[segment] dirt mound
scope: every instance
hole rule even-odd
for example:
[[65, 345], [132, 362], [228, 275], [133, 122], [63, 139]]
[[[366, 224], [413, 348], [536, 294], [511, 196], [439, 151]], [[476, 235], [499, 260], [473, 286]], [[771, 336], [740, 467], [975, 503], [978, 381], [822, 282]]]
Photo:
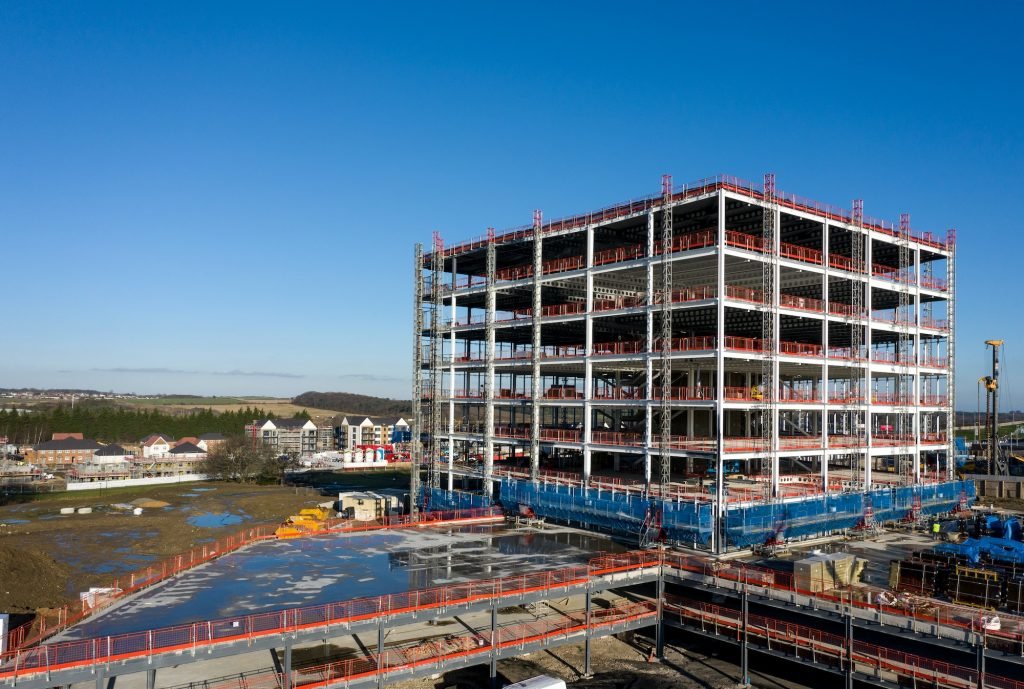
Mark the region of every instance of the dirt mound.
[[0, 571], [3, 575], [0, 585], [0, 610], [16, 612], [30, 612], [39, 607], [61, 607], [67, 599], [66, 586], [71, 569], [65, 564], [57, 561], [38, 549], [0, 545]]
[[150, 498], [139, 498], [131, 501], [131, 504], [139, 507], [151, 509], [167, 507], [170, 503], [163, 501]]

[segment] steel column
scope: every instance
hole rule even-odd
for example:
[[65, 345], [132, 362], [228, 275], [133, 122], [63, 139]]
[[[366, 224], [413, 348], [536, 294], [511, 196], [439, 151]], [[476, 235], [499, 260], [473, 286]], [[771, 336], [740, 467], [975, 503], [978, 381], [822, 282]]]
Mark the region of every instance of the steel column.
[[[384, 689], [385, 685], [384, 676], [384, 643], [385, 631], [383, 618], [378, 618], [377, 639], [377, 685], [378, 689]], [[289, 653], [290, 655], [290, 646]]]
[[844, 631], [844, 640], [846, 655], [845, 675], [846, 689], [853, 689], [854, 683], [853, 676], [854, 672], [853, 667], [853, 620], [852, 611], [847, 609], [845, 618]]
[[585, 231], [586, 235], [585, 286], [586, 311], [584, 319], [585, 344], [584, 373], [584, 386], [583, 409], [584, 413], [582, 434], [583, 450], [583, 465], [582, 482], [584, 486], [589, 485], [592, 471], [592, 448], [593, 412], [592, 408], [593, 392], [593, 371], [592, 356], [594, 343], [593, 338], [593, 292], [594, 288], [593, 275], [594, 232], [593, 226], [588, 226]]
[[496, 343], [495, 328], [496, 296], [496, 248], [492, 231], [488, 239], [486, 254], [486, 265], [487, 277], [485, 326], [486, 350], [484, 448], [483, 492], [489, 498], [493, 496], [494, 433], [495, 413], [495, 353]]
[[584, 669], [583, 673], [584, 677], [588, 677], [592, 676], [591, 661], [591, 641], [592, 631], [591, 626], [592, 594], [589, 582], [585, 594], [585, 625], [584, 662]]
[[986, 640], [984, 634], [978, 634], [976, 640], [976, 659], [977, 689], [984, 689], [985, 685], [986, 661], [985, 654]]
[[491, 689], [497, 689], [497, 671], [498, 647], [497, 602], [492, 603], [491, 612], [491, 646], [489, 670], [490, 685]]
[[654, 399], [654, 375], [653, 370], [654, 338], [653, 321], [656, 302], [655, 295], [654, 269], [655, 253], [654, 214], [653, 210], [647, 213], [647, 230], [646, 303], [645, 313], [646, 319], [646, 336], [645, 381], [646, 385], [645, 398], [649, 401], [645, 403], [644, 477], [646, 490], [650, 490], [652, 470], [652, 448], [654, 444], [653, 429], [653, 412], [654, 408], [650, 400]]
[[542, 231], [542, 217], [540, 209], [534, 211], [533, 281], [532, 308], [531, 395], [532, 408], [530, 445], [531, 449], [530, 462], [530, 479], [535, 483], [539, 481], [540, 459], [540, 433], [542, 408], [539, 403], [542, 396], [540, 355], [542, 343], [541, 316], [543, 306], [541, 280], [543, 272]]
[[[456, 384], [455, 353], [457, 344], [456, 329], [452, 326], [450, 338], [450, 354], [448, 399], [448, 463], [447, 491], [452, 491], [454, 487], [454, 468], [455, 446], [454, 432], [455, 426], [455, 394]], [[456, 288], [457, 280], [457, 259], [453, 257], [452, 261], [450, 286], [451, 290], [450, 317], [450, 323], [454, 326], [457, 320]]]
[[291, 689], [292, 685], [292, 639], [286, 636], [284, 644], [284, 657], [282, 665], [283, 683], [282, 681], [283, 689]]
[[658, 659], [664, 659], [665, 634], [664, 615], [664, 607], [665, 589], [663, 568], [659, 567], [659, 574], [657, 582], [657, 614], [655, 654]]
[[740, 652], [741, 650], [741, 685], [746, 686], [750, 686], [748, 651], [749, 615], [748, 594], [745, 581], [741, 594], [742, 630]]
[[725, 409], [724, 405], [725, 371], [724, 345], [725, 341], [725, 232], [726, 199], [724, 191], [718, 191], [718, 228], [716, 250], [716, 316], [715, 385], [716, 394], [715, 405], [715, 437], [716, 441], [715, 476], [712, 528], [710, 547], [713, 553], [719, 554], [725, 552], [724, 533], [724, 525], [726, 512], [724, 483], [722, 479], [724, 475], [724, 443]]

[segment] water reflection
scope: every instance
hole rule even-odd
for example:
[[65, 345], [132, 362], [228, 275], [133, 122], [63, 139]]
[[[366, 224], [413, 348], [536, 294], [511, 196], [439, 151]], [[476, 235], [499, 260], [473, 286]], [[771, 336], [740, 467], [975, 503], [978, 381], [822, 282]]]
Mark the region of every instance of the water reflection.
[[209, 619], [343, 600], [581, 564], [600, 552], [621, 552], [624, 548], [601, 536], [562, 528], [536, 532], [479, 525], [454, 529], [415, 529], [264, 542], [225, 556], [148, 591], [68, 631], [64, 638], [110, 635]]

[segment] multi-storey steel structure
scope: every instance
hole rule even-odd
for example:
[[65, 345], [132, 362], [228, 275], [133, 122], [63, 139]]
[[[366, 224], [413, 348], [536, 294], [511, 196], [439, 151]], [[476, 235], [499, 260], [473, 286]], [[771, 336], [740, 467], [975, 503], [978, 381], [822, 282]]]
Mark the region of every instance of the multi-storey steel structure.
[[468, 464], [479, 464], [486, 495], [499, 476], [638, 489], [650, 496], [685, 496], [724, 505], [729, 500], [776, 501], [799, 495], [869, 491], [882, 485], [919, 485], [952, 480], [953, 300], [954, 231], [940, 237], [913, 231], [907, 215], [896, 225], [865, 217], [860, 200], [848, 211], [777, 192], [770, 174], [761, 186], [722, 176], [674, 187], [666, 177], [661, 194], [567, 219], [544, 222], [537, 211], [533, 225], [447, 247], [439, 241], [416, 261], [415, 414], [426, 441], [418, 455], [435, 489]]

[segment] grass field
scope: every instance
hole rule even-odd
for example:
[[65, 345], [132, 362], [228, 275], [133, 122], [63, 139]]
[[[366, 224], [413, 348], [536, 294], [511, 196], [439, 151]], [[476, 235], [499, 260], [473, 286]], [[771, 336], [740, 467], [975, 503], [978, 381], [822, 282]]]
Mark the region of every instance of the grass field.
[[[1019, 436], [1024, 428], [1024, 422], [1002, 422], [999, 426], [999, 437], [1003, 439], [1013, 435]], [[962, 427], [958, 429], [956, 434], [966, 438], [969, 443], [975, 441], [975, 426], [969, 427]], [[981, 437], [986, 437], [984, 430]]]
[[244, 400], [235, 397], [205, 396], [172, 396], [168, 397], [145, 397], [121, 400], [121, 404], [144, 407], [185, 406], [209, 406], [220, 405], [243, 404]]
[[336, 411], [304, 407], [292, 404], [288, 398], [253, 397], [249, 398], [214, 397], [191, 397], [187, 398], [169, 397], [155, 397], [153, 398], [141, 398], [127, 401], [135, 408], [150, 408], [162, 411], [189, 410], [198, 407], [209, 408], [216, 412], [236, 411], [247, 407], [258, 408], [280, 417], [290, 417], [305, 409], [315, 421], [340, 415]]

